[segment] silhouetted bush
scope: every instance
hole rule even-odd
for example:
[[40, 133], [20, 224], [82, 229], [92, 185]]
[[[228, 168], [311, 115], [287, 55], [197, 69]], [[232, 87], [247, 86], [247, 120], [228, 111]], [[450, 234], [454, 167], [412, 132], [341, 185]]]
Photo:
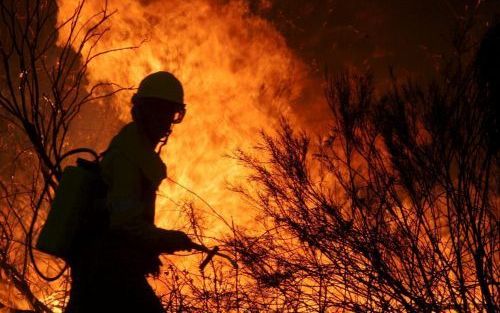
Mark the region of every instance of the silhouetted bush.
[[[476, 62], [463, 31], [454, 38], [455, 54], [438, 79], [425, 85], [411, 82], [400, 83], [393, 74], [393, 85], [379, 96], [375, 95], [372, 79], [369, 74], [344, 73], [328, 79], [327, 100], [333, 116], [330, 132], [317, 145], [307, 134], [296, 131], [284, 120], [277, 136], [262, 134], [262, 141], [256, 152], [239, 152], [236, 157], [254, 172], [250, 179], [255, 188], [236, 188], [261, 211], [265, 232], [258, 236], [240, 231], [232, 243], [240, 254], [248, 275], [274, 298], [271, 308], [278, 309], [323, 312], [341, 309], [354, 312], [464, 312], [497, 311], [499, 307], [499, 266], [498, 177], [498, 98], [494, 98], [493, 83], [484, 83]], [[500, 55], [486, 52], [482, 49], [479, 55], [487, 55], [498, 62]]]

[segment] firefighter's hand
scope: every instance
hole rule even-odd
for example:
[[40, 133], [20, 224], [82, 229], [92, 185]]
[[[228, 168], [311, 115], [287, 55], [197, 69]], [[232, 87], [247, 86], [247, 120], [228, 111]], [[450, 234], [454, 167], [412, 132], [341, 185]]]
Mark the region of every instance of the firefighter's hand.
[[161, 229], [162, 235], [161, 245], [160, 250], [167, 253], [173, 253], [177, 251], [190, 251], [193, 247], [193, 243], [189, 237], [182, 231], [168, 230]]

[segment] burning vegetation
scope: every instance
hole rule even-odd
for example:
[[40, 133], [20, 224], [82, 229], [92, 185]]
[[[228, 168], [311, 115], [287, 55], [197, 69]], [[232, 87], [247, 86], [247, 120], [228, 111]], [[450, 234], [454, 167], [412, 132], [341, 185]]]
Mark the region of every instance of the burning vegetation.
[[[41, 312], [61, 312], [66, 307], [71, 278], [64, 262], [32, 249], [48, 213], [64, 167], [76, 160], [66, 152], [84, 146], [103, 152], [116, 130], [130, 120], [130, 98], [140, 78], [159, 70], [170, 70], [184, 82], [187, 115], [176, 128], [161, 156], [168, 166], [168, 179], [160, 186], [156, 204], [156, 224], [167, 229], [182, 229], [200, 244], [219, 247], [226, 259], [215, 256], [200, 273], [198, 266], [207, 254], [163, 255], [160, 276], [149, 279], [167, 312], [498, 312], [500, 294], [498, 181], [499, 25], [490, 25], [487, 33], [476, 23], [475, 14], [481, 4], [467, 7], [451, 39], [453, 53], [444, 58], [432, 83], [406, 81], [391, 71], [390, 85], [378, 86], [369, 72], [353, 70], [327, 74], [324, 80], [314, 77], [307, 64], [294, 53], [272, 23], [252, 13], [253, 6], [244, 1], [100, 1], [3, 1], [0, 5], [0, 163], [0, 305]], [[259, 1], [260, 9], [271, 10], [274, 1]], [[310, 108], [310, 116], [304, 116], [304, 107]]]

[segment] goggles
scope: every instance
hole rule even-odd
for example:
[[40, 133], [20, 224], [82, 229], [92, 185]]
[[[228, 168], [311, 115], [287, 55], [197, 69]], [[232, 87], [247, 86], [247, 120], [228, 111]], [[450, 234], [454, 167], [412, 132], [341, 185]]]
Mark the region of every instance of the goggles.
[[173, 116], [172, 123], [175, 124], [181, 123], [184, 118], [184, 117], [186, 113], [186, 109], [184, 107], [178, 111], [175, 112]]

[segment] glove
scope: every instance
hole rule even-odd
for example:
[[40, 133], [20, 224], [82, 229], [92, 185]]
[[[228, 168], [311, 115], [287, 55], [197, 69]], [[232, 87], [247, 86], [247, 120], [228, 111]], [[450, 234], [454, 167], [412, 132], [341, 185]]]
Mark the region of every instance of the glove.
[[171, 254], [177, 251], [190, 251], [193, 247], [193, 243], [191, 240], [184, 232], [171, 230], [159, 229], [161, 234], [160, 245], [160, 253], [167, 253]]

